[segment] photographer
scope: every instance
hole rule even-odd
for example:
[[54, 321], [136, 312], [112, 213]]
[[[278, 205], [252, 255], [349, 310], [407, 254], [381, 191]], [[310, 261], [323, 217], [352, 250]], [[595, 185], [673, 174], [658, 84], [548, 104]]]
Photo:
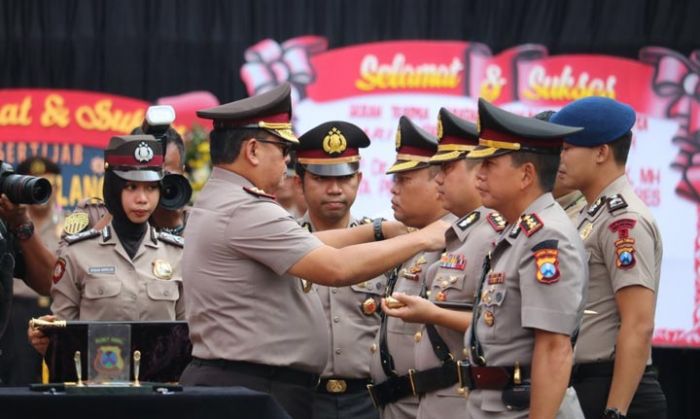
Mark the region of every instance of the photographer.
[[[0, 225], [0, 385], [7, 383], [12, 364], [12, 360], [9, 356], [12, 352], [4, 350], [13, 338], [9, 333], [5, 336], [5, 331], [10, 318], [11, 306], [13, 295], [13, 277], [23, 279], [33, 290], [42, 295], [48, 295], [51, 286], [50, 277], [56, 258], [46, 247], [38, 236], [34, 234], [34, 225], [29, 219], [26, 206], [11, 202], [6, 193], [10, 187], [16, 191], [16, 178], [9, 179], [13, 171], [9, 164], [3, 163], [0, 169]], [[42, 186], [48, 185], [42, 192], [46, 195], [44, 201], [50, 194], [50, 185], [47, 181]], [[41, 203], [41, 200], [34, 202], [30, 200], [14, 199], [17, 201], [27, 203]], [[27, 186], [25, 181], [25, 188], [19, 188], [25, 191], [32, 186]], [[27, 177], [21, 180], [26, 181]]]

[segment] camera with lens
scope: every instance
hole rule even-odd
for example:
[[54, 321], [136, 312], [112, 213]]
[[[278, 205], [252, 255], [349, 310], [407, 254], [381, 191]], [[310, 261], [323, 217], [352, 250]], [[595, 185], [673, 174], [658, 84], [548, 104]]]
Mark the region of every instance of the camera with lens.
[[13, 168], [10, 164], [4, 162], [0, 162], [0, 193], [4, 193], [10, 201], [16, 204], [45, 204], [49, 199], [52, 192], [52, 187], [50, 182], [46, 179], [33, 176], [16, 174]]
[[[177, 210], [184, 207], [191, 200], [192, 189], [188, 179], [179, 174], [171, 173], [166, 173], [162, 181], [163, 189], [159, 206], [168, 210]], [[159, 106], [150, 106], [146, 113], [146, 117], [141, 127], [144, 134], [152, 135], [162, 144], [164, 154], [167, 149], [166, 138], [168, 130], [175, 119], [175, 112], [171, 105], [161, 105]]]

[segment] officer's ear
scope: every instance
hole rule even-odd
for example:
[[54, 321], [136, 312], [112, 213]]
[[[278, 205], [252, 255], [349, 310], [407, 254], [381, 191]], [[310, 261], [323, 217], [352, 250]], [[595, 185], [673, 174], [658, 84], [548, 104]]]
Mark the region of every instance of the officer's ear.
[[531, 162], [525, 162], [521, 167], [520, 175], [520, 179], [521, 190], [527, 189], [532, 183], [536, 181], [537, 175], [535, 165]]
[[611, 148], [609, 144], [603, 144], [595, 147], [595, 159], [596, 163], [601, 164], [610, 159], [614, 159]]
[[260, 163], [260, 159], [259, 152], [260, 154], [259, 146], [260, 144], [253, 138], [251, 138], [246, 141], [243, 141], [241, 153], [245, 159], [250, 165], [254, 166], [258, 166]]

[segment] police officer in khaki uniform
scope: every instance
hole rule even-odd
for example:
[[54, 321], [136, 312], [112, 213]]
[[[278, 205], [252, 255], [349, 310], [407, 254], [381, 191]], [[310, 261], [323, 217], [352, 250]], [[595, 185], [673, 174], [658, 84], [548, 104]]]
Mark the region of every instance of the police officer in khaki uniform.
[[[443, 208], [434, 177], [439, 168], [429, 165], [430, 158], [437, 151], [437, 138], [423, 130], [403, 115], [400, 119], [396, 137], [397, 160], [386, 173], [394, 175], [394, 184], [392, 188], [392, 206], [395, 218], [409, 226], [420, 228], [438, 219], [442, 219], [447, 222], [453, 222], [456, 218]], [[370, 388], [370, 393], [379, 409], [382, 418], [416, 418], [419, 399], [410, 386], [409, 370], [415, 369], [414, 346], [420, 335], [421, 324], [409, 323], [395, 317], [383, 317], [378, 336], [372, 348], [373, 354], [371, 372], [374, 383]], [[414, 296], [419, 295], [427, 285], [426, 276], [429, 269], [440, 257], [440, 252], [420, 252], [404, 262], [392, 273], [387, 288], [387, 295], [397, 292]]]
[[[562, 137], [581, 129], [560, 126], [535, 119], [522, 117], [500, 109], [480, 98], [479, 103], [480, 147], [469, 153], [468, 157], [482, 160], [477, 176], [477, 186], [484, 205], [499, 211], [509, 224], [484, 262], [482, 277], [476, 297], [473, 321], [465, 336], [470, 363], [459, 370], [462, 383], [471, 389], [467, 402], [468, 418], [539, 418], [571, 417], [558, 413], [563, 401], [568, 409], [575, 394], [567, 390], [572, 364], [572, 337], [577, 329], [582, 315], [587, 274], [583, 244], [562, 208], [555, 202], [551, 194], [558, 166]], [[576, 412], [570, 412], [581, 416], [580, 407], [574, 405]]]
[[439, 165], [441, 169], [435, 178], [444, 208], [461, 218], [454, 222], [446, 234], [446, 250], [442, 255], [438, 265], [428, 272], [428, 283], [432, 284], [429, 294], [429, 302], [425, 298], [394, 293], [394, 297], [407, 306], [393, 309], [383, 306], [386, 315], [399, 317], [405, 321], [424, 324], [415, 348], [415, 358], [416, 372], [412, 375], [414, 388], [420, 396], [418, 418], [464, 418], [466, 390], [459, 386], [456, 362], [464, 358], [464, 334], [471, 320], [471, 311], [481, 272], [481, 263], [500, 233], [505, 227], [505, 220], [496, 212], [481, 206], [481, 199], [475, 186], [476, 176], [479, 160], [465, 160], [466, 154], [478, 145], [478, 132], [474, 124], [462, 119], [442, 108], [438, 117], [438, 153], [431, 158], [430, 163]]
[[[445, 223], [437, 222], [422, 230], [379, 242], [374, 240], [406, 232], [400, 223], [377, 222], [348, 229], [308, 233], [267, 191], [274, 193], [286, 171], [285, 160], [291, 147], [299, 142], [291, 131], [291, 88], [286, 83], [263, 94], [198, 112], [198, 116], [214, 120], [214, 130], [210, 133], [213, 171], [191, 211], [185, 231], [188, 243], [183, 258], [187, 312], [194, 359], [181, 375], [181, 383], [188, 385], [243, 386], [271, 394], [292, 417], [307, 419], [312, 416], [312, 401], [316, 384], [327, 363], [329, 335], [319, 295], [298, 278], [331, 287], [346, 286], [372, 279], [414, 254], [426, 249], [443, 248]], [[341, 138], [334, 138], [330, 147], [340, 147]]]
[[[315, 396], [313, 417], [317, 419], [342, 417], [365, 418], [378, 418], [377, 410], [373, 406], [366, 389], [370, 381], [369, 366], [371, 354], [368, 349], [373, 342], [379, 326], [379, 307], [386, 283], [386, 276], [381, 275], [373, 279], [347, 287], [313, 286], [321, 300], [330, 337], [328, 344], [329, 358]], [[309, 209], [300, 220], [301, 225], [312, 232], [341, 228], [354, 227], [367, 221], [351, 215], [350, 210], [358, 191], [362, 178], [359, 149], [369, 146], [370, 140], [361, 128], [343, 121], [330, 121], [319, 125], [301, 136], [297, 148], [297, 178]]]
[[662, 238], [652, 214], [633, 190], [625, 175], [625, 166], [632, 138], [631, 130], [636, 120], [635, 111], [629, 106], [608, 98], [593, 97], [571, 102], [552, 117], [554, 123], [584, 127], [583, 131], [564, 137], [559, 180], [569, 187], [581, 189], [590, 205], [579, 216], [577, 227], [588, 253], [590, 275], [586, 308], [592, 313], [584, 316], [575, 353], [574, 385], [587, 418], [619, 418], [666, 418], [665, 398], [651, 364], [651, 342], [662, 255]]
[[184, 318], [184, 301], [182, 297], [182, 277], [180, 273], [180, 261], [183, 244], [182, 239], [166, 233], [158, 233], [147, 221], [156, 207], [160, 196], [160, 181], [162, 177], [163, 154], [161, 144], [150, 135], [112, 137], [105, 151], [105, 169], [104, 194], [107, 207], [113, 217], [111, 223], [100, 231], [92, 229], [66, 237], [68, 245], [59, 258], [53, 275], [52, 298], [52, 311], [57, 318], [69, 320], [179, 320]]
[[[55, 317], [65, 320], [114, 320], [131, 321], [180, 320], [184, 318], [184, 304], [180, 266], [183, 243], [181, 238], [165, 233], [159, 233], [147, 223], [160, 198], [163, 157], [161, 144], [149, 135], [112, 137], [105, 151], [105, 177], [103, 191], [106, 205], [112, 216], [112, 222], [100, 231], [88, 229], [66, 237], [67, 247], [62, 251], [54, 269], [51, 293], [53, 301], [51, 308]], [[47, 340], [38, 329], [29, 329], [30, 340], [35, 348], [43, 354]]]
[[[565, 211], [572, 222], [576, 223], [579, 214], [586, 204], [586, 199], [582, 192], [576, 189], [568, 188], [560, 181], [559, 177], [556, 178], [552, 193], [552, 194], [555, 199]], [[555, 114], [555, 111], [544, 111], [535, 115], [534, 117], [540, 120], [547, 121]]]

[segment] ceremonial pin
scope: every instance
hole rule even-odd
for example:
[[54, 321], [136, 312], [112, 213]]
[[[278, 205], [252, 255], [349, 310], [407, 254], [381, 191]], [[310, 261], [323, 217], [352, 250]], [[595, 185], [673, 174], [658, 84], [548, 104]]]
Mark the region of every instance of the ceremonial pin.
[[133, 354], [134, 370], [134, 386], [140, 386], [139, 378], [140, 370], [140, 365], [141, 353], [139, 350], [135, 350]]

